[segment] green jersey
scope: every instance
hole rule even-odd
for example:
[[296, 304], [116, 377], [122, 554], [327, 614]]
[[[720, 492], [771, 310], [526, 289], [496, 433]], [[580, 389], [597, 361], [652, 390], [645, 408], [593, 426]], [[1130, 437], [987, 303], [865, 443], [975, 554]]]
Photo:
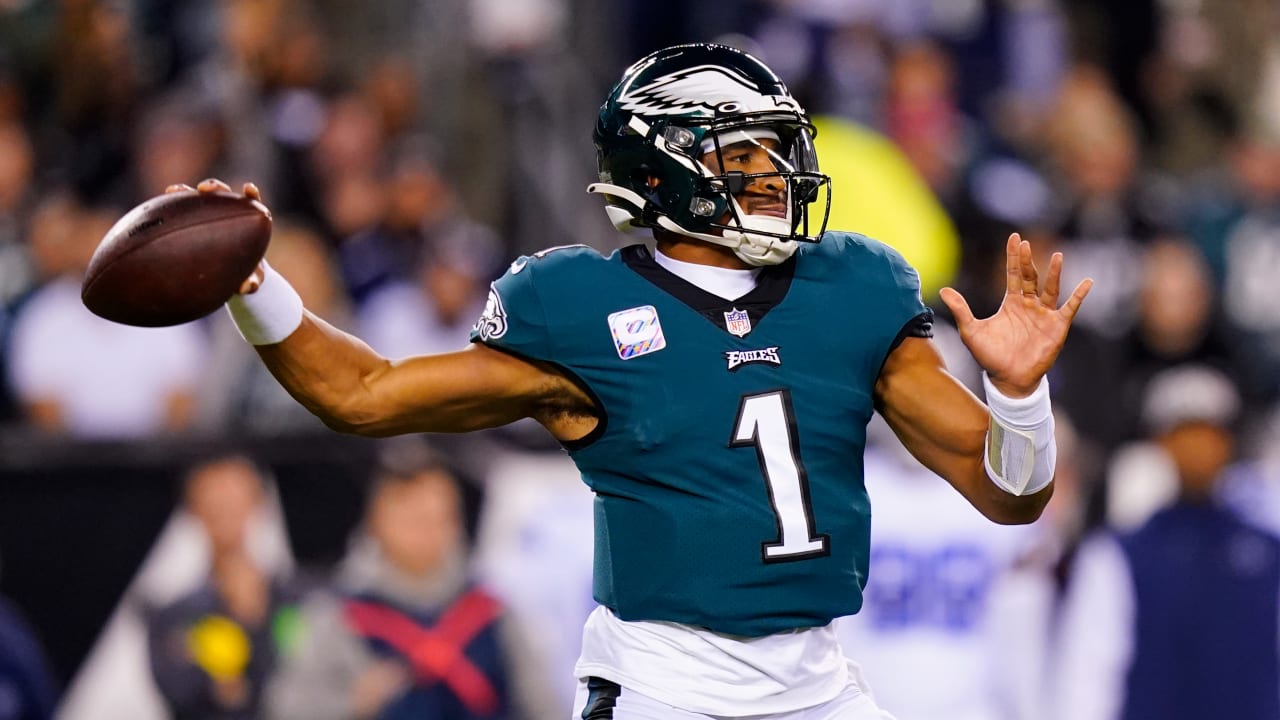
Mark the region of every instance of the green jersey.
[[749, 637], [822, 624], [859, 610], [867, 570], [870, 512], [862, 465], [866, 425], [873, 412], [873, 389], [886, 356], [906, 334], [927, 334], [931, 315], [920, 299], [917, 274], [893, 249], [863, 236], [829, 231], [820, 243], [806, 244], [788, 262], [761, 270], [756, 289], [732, 302], [706, 292], [661, 268], [643, 245], [628, 246], [606, 257], [584, 246], [569, 246], [519, 258], [494, 287], [471, 339], [511, 353], [557, 365], [594, 399], [602, 415], [596, 430], [566, 447], [595, 495], [595, 598], [625, 620], [673, 621]]

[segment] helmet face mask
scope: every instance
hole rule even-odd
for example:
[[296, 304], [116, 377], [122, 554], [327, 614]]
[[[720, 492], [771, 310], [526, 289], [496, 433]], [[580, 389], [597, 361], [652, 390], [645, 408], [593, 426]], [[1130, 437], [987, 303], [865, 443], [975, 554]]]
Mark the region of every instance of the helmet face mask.
[[[715, 45], [686, 45], [661, 50], [630, 67], [602, 105], [595, 132], [601, 180], [587, 189], [604, 194], [609, 217], [619, 229], [642, 227], [656, 228], [729, 247], [745, 262], [752, 265], [775, 264], [789, 258], [801, 241], [818, 241], [825, 226], [830, 200], [830, 179], [818, 171], [812, 124], [775, 74], [753, 57], [731, 48]], [[747, 187], [768, 185], [785, 211], [750, 214], [741, 202]], [[745, 149], [770, 162], [763, 170], [758, 158], [749, 173], [732, 167], [725, 152]], [[813, 212], [809, 205], [822, 200], [822, 214]]]

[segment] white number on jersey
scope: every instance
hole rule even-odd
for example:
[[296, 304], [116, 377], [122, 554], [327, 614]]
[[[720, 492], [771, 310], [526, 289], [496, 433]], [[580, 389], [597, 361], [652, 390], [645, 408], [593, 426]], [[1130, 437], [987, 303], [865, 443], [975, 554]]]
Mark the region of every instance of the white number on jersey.
[[800, 460], [798, 442], [794, 432], [795, 424], [789, 393], [784, 389], [761, 394], [745, 396], [741, 399], [730, 447], [755, 446], [779, 531], [778, 539], [762, 543], [762, 557], [765, 562], [787, 561], [822, 556], [828, 553], [828, 535], [815, 533], [806, 473]]

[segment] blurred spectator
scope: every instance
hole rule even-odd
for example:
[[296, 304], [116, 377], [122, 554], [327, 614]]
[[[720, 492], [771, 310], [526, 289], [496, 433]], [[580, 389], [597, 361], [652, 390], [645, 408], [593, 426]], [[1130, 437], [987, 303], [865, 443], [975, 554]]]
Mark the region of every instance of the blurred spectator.
[[1068, 253], [1061, 282], [1068, 288], [1086, 276], [1094, 278], [1097, 290], [1082, 308], [1076, 322], [1112, 338], [1126, 332], [1134, 322], [1143, 248], [1170, 219], [1167, 208], [1161, 207], [1143, 174], [1136, 123], [1099, 69], [1085, 66], [1074, 69], [1063, 83], [1047, 131], [1056, 184], [1049, 220], [1050, 227], [1062, 240], [1060, 249]]
[[364, 528], [340, 568], [333, 594], [314, 595], [304, 607], [302, 641], [286, 660], [270, 692], [268, 717], [284, 720], [451, 718], [522, 718], [530, 720], [553, 717], [540, 680], [541, 662], [529, 653], [527, 638], [497, 600], [470, 580], [460, 481], [413, 438], [387, 444], [373, 482]]
[[[343, 245], [342, 253], [351, 277], [384, 278], [374, 284], [358, 283], [352, 290], [365, 292], [356, 318], [361, 337], [382, 354], [391, 358], [466, 348], [472, 327], [483, 310], [490, 282], [497, 276], [501, 247], [496, 233], [462, 214], [447, 187], [431, 165], [420, 160], [402, 160], [390, 183], [390, 207], [381, 232], [364, 233]], [[417, 217], [417, 233], [398, 234], [395, 229], [411, 222]]]
[[293, 175], [281, 187], [276, 201], [283, 212], [302, 216], [322, 227], [331, 241], [336, 242], [380, 222], [385, 209], [381, 174], [385, 157], [386, 141], [377, 108], [361, 93], [348, 91], [331, 100], [326, 106], [313, 141], [305, 146], [300, 145], [289, 169]]
[[539, 680], [556, 701], [556, 712], [545, 717], [570, 717], [577, 689], [574, 667], [580, 655], [582, 627], [597, 605], [592, 595], [594, 496], [569, 458], [557, 447], [519, 449], [506, 435], [490, 434], [495, 446], [486, 452], [488, 464], [484, 477], [485, 501], [479, 520], [475, 556], [476, 573], [486, 587], [490, 587], [529, 631], [536, 656], [543, 660]]
[[1158, 19], [1154, 24], [1156, 48], [1141, 71], [1141, 106], [1151, 113], [1151, 163], [1159, 169], [1183, 177], [1216, 164], [1230, 135], [1224, 132], [1233, 117], [1247, 118], [1252, 125], [1265, 76], [1268, 46], [1274, 44], [1277, 9], [1271, 0], [1240, 0], [1229, 4], [1209, 2], [1160, 2]]
[[[175, 605], [207, 586], [213, 572], [213, 541], [202, 520], [187, 502], [179, 502], [154, 542], [87, 657], [67, 687], [58, 710], [58, 720], [174, 720], [153, 678], [147, 625], [154, 619], [154, 609]], [[261, 497], [244, 523], [244, 548], [254, 567], [274, 578], [289, 577], [294, 565], [279, 500], [267, 476], [258, 475]], [[246, 472], [255, 472], [252, 466], [233, 457], [211, 455], [221, 470], [225, 488], [235, 490], [239, 473], [244, 497], [254, 494]]]
[[[1143, 437], [1141, 408], [1148, 381], [1156, 374], [1171, 367], [1193, 362], [1210, 366], [1226, 374], [1242, 393], [1246, 391], [1248, 363], [1231, 322], [1222, 316], [1210, 274], [1202, 254], [1181, 235], [1160, 235], [1142, 252], [1139, 283], [1136, 289], [1134, 325], [1117, 338], [1076, 327], [1063, 352], [1061, 366], [1054, 369], [1055, 395], [1091, 441], [1110, 451]], [[1130, 458], [1135, 448], [1125, 448], [1121, 458]]]
[[94, 0], [69, 0], [59, 4], [60, 12], [56, 42], [56, 65], [57, 108], [59, 124], [66, 132], [61, 160], [74, 187], [93, 202], [102, 199], [97, 193], [110, 192], [119, 185], [127, 172], [131, 130], [142, 98], [142, 86], [129, 18], [121, 4]]
[[29, 122], [31, 127], [45, 128], [51, 115], [54, 98], [58, 90], [54, 68], [57, 61], [55, 43], [60, 11], [57, 3], [27, 2], [0, 3], [0, 115], [6, 123], [20, 119]]
[[381, 194], [376, 204], [365, 202], [364, 206], [376, 205], [379, 215], [364, 219], [361, 224], [343, 223], [341, 228], [352, 231], [344, 236], [338, 249], [343, 279], [350, 295], [358, 307], [363, 305], [372, 293], [391, 283], [407, 281], [416, 284], [418, 269], [431, 249], [429, 237], [439, 231], [446, 231], [456, 222], [461, 228], [464, 216], [456, 196], [435, 160], [428, 141], [422, 138], [414, 138], [401, 144], [392, 155], [389, 176], [379, 187]]
[[38, 638], [15, 607], [0, 595], [0, 720], [51, 720], [57, 696], [53, 679]]
[[420, 122], [419, 109], [420, 101], [417, 81], [412, 62], [407, 56], [382, 49], [383, 55], [378, 58], [369, 72], [363, 89], [370, 101], [377, 109], [383, 128], [383, 133], [390, 138], [404, 137], [415, 130]]
[[185, 479], [185, 505], [205, 531], [211, 551], [211, 570], [201, 587], [151, 614], [148, 630], [152, 672], [157, 685], [175, 720], [236, 719], [258, 719], [261, 696], [280, 651], [287, 651], [297, 632], [296, 590], [286, 578], [272, 577], [252, 556], [249, 545], [249, 527], [265, 500], [260, 472], [244, 457], [224, 456], [196, 465]]
[[168, 186], [178, 183], [193, 184], [206, 177], [227, 176], [227, 169], [219, 165], [223, 159], [224, 129], [215, 108], [207, 101], [188, 93], [178, 93], [155, 102], [147, 108], [139, 124], [133, 145], [132, 182], [127, 195], [121, 198], [122, 204], [131, 206], [162, 193]]
[[900, 147], [925, 181], [944, 202], [961, 191], [959, 184], [962, 169], [970, 160], [974, 149], [965, 118], [955, 103], [955, 77], [951, 59], [941, 47], [924, 40], [897, 48], [891, 67], [885, 97], [886, 134]]
[[18, 122], [0, 120], [0, 423], [21, 417], [21, 411], [10, 386], [6, 365], [12, 329], [12, 318], [18, 307], [28, 296], [36, 280], [36, 269], [25, 239], [31, 207], [37, 200], [32, 183], [36, 161], [35, 150], [25, 130]]
[[185, 504], [204, 529], [212, 551], [210, 575], [202, 587], [152, 615], [150, 628], [153, 672], [158, 686], [176, 718], [254, 718], [264, 682], [274, 661], [275, 647], [290, 640], [293, 592], [282, 581], [270, 578], [250, 556], [247, 531], [263, 500], [261, 480], [255, 468], [244, 458], [226, 457], [194, 467], [186, 482]]
[[207, 342], [198, 326], [190, 324], [167, 328], [139, 328], [108, 322], [89, 313], [80, 301], [81, 280], [95, 246], [121, 213], [114, 209], [82, 209], [65, 196], [52, 196], [42, 203], [33, 220], [29, 243], [45, 283], [16, 311], [7, 360], [11, 383], [29, 422], [40, 429], [89, 438], [134, 438], [183, 430], [191, 423], [194, 392]]
[[1196, 200], [1190, 221], [1190, 232], [1212, 267], [1225, 317], [1243, 333], [1242, 353], [1249, 361], [1243, 380], [1251, 398], [1273, 403], [1280, 395], [1280, 317], [1270, 307], [1274, 281], [1280, 271], [1280, 136], [1269, 135], [1252, 126], [1244, 126], [1231, 142], [1225, 160], [1228, 177], [1214, 177], [1194, 187]]
[[139, 44], [145, 49], [140, 53], [145, 75], [153, 86], [170, 87], [179, 83], [196, 67], [218, 51], [219, 43], [221, 3], [206, 3], [201, 0], [133, 0], [132, 15]]
[[[224, 177], [235, 184], [242, 180], [255, 182], [267, 198], [274, 198], [290, 183], [280, 177], [280, 154], [276, 139], [272, 137], [270, 94], [277, 41], [286, 34], [285, 14], [291, 0], [229, 0], [219, 3], [201, 3], [216, 21], [208, 28], [215, 31], [213, 48], [191, 59], [191, 63], [174, 87], [199, 99], [215, 110], [223, 132], [225, 160], [229, 173]], [[308, 126], [299, 120], [295, 133], [305, 133]], [[201, 178], [182, 178], [183, 182], [193, 183]], [[172, 38], [171, 43], [183, 42], [181, 38]]]
[[[1045, 179], [1015, 152], [997, 148], [988, 130], [960, 109], [955, 61], [943, 45], [925, 40], [915, 40], [896, 49], [885, 97], [885, 129], [890, 138], [900, 147], [949, 214], [960, 240], [958, 287], [972, 294], [981, 306], [986, 306], [993, 266], [1003, 264], [1005, 239], [1015, 228], [1024, 230], [1030, 221], [1042, 218], [1048, 205], [1049, 191]], [[998, 300], [989, 307], [992, 313], [998, 306]]]
[[1134, 0], [1124, 3], [1115, 3], [1104, 0], [1073, 0], [1063, 3], [1070, 17], [1075, 55], [1083, 62], [1103, 68], [1127, 106], [1134, 109], [1145, 130], [1155, 122], [1145, 96], [1143, 78], [1157, 45], [1159, 8], [1160, 0]]
[[18, 123], [0, 121], [0, 307], [6, 306], [29, 288], [33, 281], [33, 269], [23, 242], [23, 236], [31, 206], [36, 200], [33, 184], [36, 163], [35, 150], [24, 128]]
[[1171, 720], [1212, 717], [1269, 718], [1280, 715], [1280, 540], [1251, 526], [1215, 500], [1216, 488], [1234, 455], [1233, 423], [1240, 404], [1232, 385], [1218, 373], [1198, 366], [1171, 369], [1150, 381], [1142, 414], [1154, 440], [1167, 455], [1178, 481], [1173, 503], [1158, 511], [1135, 531], [1095, 537], [1082, 548], [1064, 609], [1055, 699], [1058, 718], [1074, 720]]
[[1146, 250], [1138, 300], [1136, 325], [1120, 341], [1121, 384], [1119, 396], [1110, 398], [1112, 404], [1118, 403], [1123, 422], [1116, 430], [1121, 439], [1135, 439], [1141, 435], [1141, 408], [1148, 381], [1163, 370], [1186, 363], [1198, 363], [1213, 367], [1237, 384], [1244, 377], [1241, 353], [1230, 323], [1219, 315], [1211, 277], [1202, 255], [1183, 238], [1173, 236], [1159, 239]]

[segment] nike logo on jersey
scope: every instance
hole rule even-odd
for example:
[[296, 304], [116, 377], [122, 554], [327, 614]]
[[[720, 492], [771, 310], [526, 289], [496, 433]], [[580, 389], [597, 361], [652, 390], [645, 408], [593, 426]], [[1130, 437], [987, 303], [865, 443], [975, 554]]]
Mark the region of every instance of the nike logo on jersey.
[[724, 352], [727, 363], [727, 370], [734, 373], [742, 366], [753, 364], [767, 364], [777, 366], [781, 364], [778, 345], [765, 348], [741, 351], [732, 350]]

